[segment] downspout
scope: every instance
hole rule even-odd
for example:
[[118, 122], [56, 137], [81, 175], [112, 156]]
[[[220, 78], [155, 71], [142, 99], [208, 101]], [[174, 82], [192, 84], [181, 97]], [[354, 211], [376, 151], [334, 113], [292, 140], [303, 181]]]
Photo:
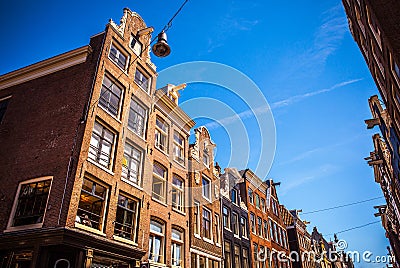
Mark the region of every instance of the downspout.
[[71, 156], [70, 154], [67, 170], [63, 192], [60, 208], [58, 218], [57, 225], [60, 225], [61, 216], [64, 202], [68, 180], [72, 167], [73, 162], [73, 158], [77, 142], [78, 134], [79, 127], [86, 122], [89, 110], [90, 102], [93, 95], [94, 87], [96, 78], [98, 73], [98, 69], [100, 60], [104, 46], [106, 34], [105, 32], [104, 34], [99, 55], [96, 64], [96, 69], [94, 77], [92, 82], [91, 89], [89, 97], [88, 102], [86, 105], [83, 116], [80, 121], [76, 128], [76, 130], [72, 148], [71, 149]]

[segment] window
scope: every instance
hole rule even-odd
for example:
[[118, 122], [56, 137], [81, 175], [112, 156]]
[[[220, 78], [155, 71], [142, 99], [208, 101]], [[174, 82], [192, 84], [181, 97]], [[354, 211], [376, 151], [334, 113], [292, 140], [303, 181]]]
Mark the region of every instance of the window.
[[256, 234], [254, 233], [256, 233], [256, 229], [255, 216], [252, 212], [250, 215], [251, 229], [252, 233]]
[[122, 69], [125, 70], [127, 62], [127, 57], [117, 48], [116, 48], [114, 44], [111, 44], [110, 52], [108, 57]]
[[266, 239], [270, 239], [268, 237], [268, 222], [266, 221], [264, 221], [264, 236]]
[[250, 268], [249, 263], [248, 249], [246, 248], [244, 248], [243, 247], [242, 252], [243, 268]]
[[255, 202], [256, 208], [260, 209], [260, 198], [258, 194], [255, 194]]
[[260, 251], [258, 255], [259, 257], [259, 261], [261, 264], [260, 266], [263, 268], [265, 268], [265, 250], [264, 246], [260, 246]]
[[10, 98], [11, 97], [8, 97], [0, 99], [0, 123], [1, 123], [7, 108]]
[[183, 261], [183, 232], [180, 231], [176, 229], [172, 229], [171, 246], [171, 250], [172, 258], [171, 256], [172, 262], [172, 267], [182, 267]]
[[278, 242], [278, 234], [277, 225], [274, 221], [273, 223], [274, 236], [274, 240], [277, 244]]
[[249, 201], [252, 205], [254, 201], [253, 200], [253, 193], [252, 189], [251, 190], [249, 187], [248, 192]]
[[259, 267], [258, 256], [258, 246], [255, 242], [253, 245], [253, 249], [254, 259], [255, 267], [257, 268]]
[[231, 229], [230, 222], [230, 211], [227, 207], [223, 207], [223, 227], [229, 229], [229, 230]]
[[185, 164], [185, 158], [184, 147], [185, 145], [183, 136], [178, 133], [175, 130], [174, 135], [174, 141], [173, 148], [174, 160], [183, 165]]
[[114, 225], [114, 232], [117, 236], [134, 241], [136, 240], [136, 227], [138, 216], [138, 203], [134, 200], [123, 195], [119, 194], [118, 199], [117, 207], [116, 218]]
[[176, 175], [173, 176], [172, 185], [172, 207], [180, 211], [184, 211], [184, 184], [183, 180]]
[[124, 179], [137, 185], [140, 185], [140, 174], [142, 167], [142, 158], [143, 152], [128, 143], [125, 143], [123, 160], [122, 165], [122, 172], [121, 176], [123, 180]]
[[272, 221], [270, 219], [269, 221], [269, 225], [270, 235], [270, 239], [275, 241], [275, 239], [273, 229]]
[[89, 154], [88, 158], [109, 169], [110, 169], [111, 165], [111, 156], [113, 148], [114, 142], [114, 134], [108, 129], [102, 125], [97, 122], [95, 122], [90, 143]]
[[14, 227], [18, 226], [38, 224], [42, 224], [46, 209], [47, 205], [48, 198], [51, 185], [51, 179], [39, 178], [41, 179], [31, 180], [24, 182], [19, 185], [18, 192], [17, 196], [14, 202], [15, 211], [14, 211], [10, 221], [8, 227]]
[[261, 204], [261, 208], [263, 212], [266, 212], [265, 200], [262, 198], [260, 200]]
[[241, 233], [242, 237], [246, 237], [248, 236], [247, 233], [247, 219], [243, 217], [241, 217]]
[[225, 241], [224, 243], [225, 259], [225, 266], [223, 267], [227, 268], [230, 268], [231, 266], [231, 250], [230, 243]]
[[262, 236], [262, 229], [263, 231], [262, 224], [262, 219], [259, 217], [257, 217], [257, 234], [260, 236]]
[[211, 199], [211, 181], [207, 178], [203, 176], [202, 181], [202, 193], [203, 197], [209, 200]]
[[205, 149], [203, 152], [203, 162], [205, 166], [209, 168], [210, 166], [210, 157], [207, 150]]
[[237, 267], [241, 267], [240, 260], [240, 248], [239, 246], [235, 244], [234, 247], [234, 266]]
[[237, 213], [233, 212], [232, 215], [233, 215], [232, 224], [232, 230], [234, 234], [235, 235], [239, 235], [239, 217]]
[[282, 240], [283, 244], [282, 242], [284, 248], [287, 248], [287, 242], [286, 235], [286, 231], [282, 230]]
[[163, 166], [158, 163], [154, 163], [153, 168], [153, 173], [152, 192], [152, 196], [153, 198], [162, 202], [165, 202], [166, 189], [165, 189], [167, 177], [167, 171]]
[[194, 234], [200, 235], [200, 205], [199, 203], [195, 201], [194, 204]]
[[277, 203], [275, 199], [273, 198], [271, 198], [272, 208], [273, 213], [278, 216], [278, 212]]
[[164, 263], [164, 232], [165, 226], [164, 224], [154, 220], [151, 220], [150, 225], [149, 247], [149, 260], [153, 262], [160, 263]]
[[108, 189], [102, 185], [89, 179], [85, 177], [83, 180], [82, 186], [76, 219], [76, 222], [101, 231], [103, 230], [104, 222], [105, 209], [106, 205], [106, 200]]
[[145, 128], [147, 120], [147, 109], [143, 106], [133, 99], [132, 99], [130, 104], [130, 108], [128, 120], [128, 127], [135, 133], [139, 136], [143, 138], [145, 133]]
[[141, 42], [136, 39], [135, 36], [131, 36], [131, 41], [130, 46], [136, 55], [140, 56], [142, 52], [142, 46]]
[[282, 230], [279, 226], [275, 227], [277, 228], [278, 237], [278, 241], [279, 245], [283, 245], [282, 240]]
[[119, 111], [120, 102], [122, 93], [122, 88], [118, 86], [113, 82], [106, 76], [104, 76], [103, 82], [100, 95], [99, 101], [99, 105], [114, 116], [117, 116]]
[[157, 116], [156, 119], [155, 139], [155, 146], [159, 149], [165, 152], [167, 152], [168, 144], [168, 126], [165, 122], [164, 120]]
[[239, 204], [238, 200], [239, 202], [238, 198], [238, 194], [236, 189], [232, 189], [231, 192], [231, 199], [232, 203], [239, 205], [237, 204]]
[[211, 234], [211, 212], [208, 210], [204, 208], [203, 209], [203, 222], [202, 226], [203, 230], [203, 236], [206, 238], [211, 240], [212, 239]]
[[215, 230], [216, 232], [215, 237], [215, 241], [218, 245], [221, 241], [221, 239], [220, 235], [221, 237], [220, 221], [220, 216], [217, 214], [216, 213], [214, 218], [215, 220]]
[[150, 76], [146, 74], [142, 71], [140, 71], [137, 67], [135, 74], [134, 80], [139, 87], [142, 88], [145, 92], [149, 93], [150, 89], [151, 82]]

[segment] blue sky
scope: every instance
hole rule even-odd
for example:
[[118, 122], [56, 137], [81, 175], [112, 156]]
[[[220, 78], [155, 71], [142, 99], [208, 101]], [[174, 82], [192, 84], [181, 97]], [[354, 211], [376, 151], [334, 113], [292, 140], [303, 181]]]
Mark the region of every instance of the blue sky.
[[[262, 92], [272, 109], [276, 127], [276, 154], [268, 176], [282, 183], [279, 189], [280, 201], [290, 209], [303, 209], [304, 212], [349, 203], [383, 195], [374, 180], [372, 170], [363, 159], [373, 149], [371, 137], [375, 131], [366, 130], [363, 120], [371, 117], [367, 101], [368, 97], [378, 93], [359, 50], [349, 32], [346, 18], [341, 2], [337, 0], [313, 1], [260, 1], [242, 0], [230, 1], [190, 0], [168, 31], [168, 40], [173, 52], [166, 58], [151, 57], [160, 71], [180, 63], [195, 61], [210, 61], [225, 64], [238, 70], [252, 79]], [[0, 72], [2, 74], [89, 43], [90, 36], [103, 30], [109, 18], [119, 22], [123, 7], [128, 7], [142, 16], [148, 25], [154, 27], [158, 33], [182, 2], [174, 0], [120, 1], [16, 1], [0, 1], [2, 33]], [[373, 206], [381, 204], [384, 200], [377, 200], [363, 204], [326, 212], [304, 215], [304, 219], [311, 221], [310, 231], [315, 224], [322, 233], [329, 234], [377, 220], [373, 215]], [[347, 240], [350, 250], [371, 251], [376, 255], [385, 255], [387, 242], [380, 224], [375, 224], [364, 228], [344, 233], [338, 237]], [[240, 114], [248, 109], [245, 104], [218, 86], [191, 83], [182, 93], [181, 102], [205, 97], [217, 100]], [[242, 154], [240, 144], [229, 144], [232, 129], [220, 127], [211, 128], [211, 135], [218, 146], [216, 157], [222, 167], [230, 166], [229, 156]], [[255, 168], [260, 146], [260, 134], [270, 130], [258, 130], [254, 118], [244, 118], [243, 123], [246, 134], [243, 143], [250, 142], [255, 154], [251, 154], [248, 162], [234, 162], [238, 168]], [[204, 106], [198, 105], [198, 124], [213, 123], [210, 119], [199, 117]], [[361, 263], [357, 267], [381, 267], [385, 266]], [[239, 96], [245, 99], [250, 96]]]

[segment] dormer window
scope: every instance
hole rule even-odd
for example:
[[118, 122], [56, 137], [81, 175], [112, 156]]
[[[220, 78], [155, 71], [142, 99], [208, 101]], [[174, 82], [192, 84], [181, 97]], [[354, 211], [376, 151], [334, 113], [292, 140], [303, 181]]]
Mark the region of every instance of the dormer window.
[[210, 157], [207, 150], [205, 149], [203, 152], [203, 162], [206, 167], [209, 167], [210, 165]]
[[137, 37], [132, 36], [130, 46], [134, 52], [137, 56], [140, 56], [142, 52], [142, 45], [139, 40], [135, 38]]

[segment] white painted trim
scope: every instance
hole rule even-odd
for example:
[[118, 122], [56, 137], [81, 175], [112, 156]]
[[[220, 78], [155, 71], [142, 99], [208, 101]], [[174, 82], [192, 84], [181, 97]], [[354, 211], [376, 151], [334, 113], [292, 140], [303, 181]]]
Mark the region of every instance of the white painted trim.
[[206, 257], [213, 260], [219, 261], [223, 260], [219, 257], [217, 257], [215, 256], [210, 254], [203, 251], [192, 248], [190, 248], [190, 252], [193, 253], [198, 254], [198, 255]]
[[0, 90], [10, 87], [45, 76], [70, 67], [77, 65], [86, 61], [88, 55], [92, 52], [92, 48], [89, 46], [85, 46], [80, 48], [67, 52], [34, 64], [11, 72], [0, 76]]
[[2, 98], [0, 98], [0, 101], [3, 101], [11, 98], [13, 96], [11, 95], [7, 96]]
[[[43, 224], [46, 214], [48, 202], [51, 190], [52, 184], [53, 176], [46, 176], [42, 177], [36, 178], [20, 182], [18, 186], [17, 191], [15, 195], [12, 209], [9, 218], [6, 230], [3, 232], [8, 232], [21, 230], [26, 229], [41, 228]], [[33, 182], [49, 180], [50, 179], [51, 180], [47, 199], [46, 204], [46, 208], [43, 215], [43, 219], [41, 223], [26, 225], [13, 227], [12, 224], [15, 214], [19, 196], [21, 188], [21, 185], [26, 184], [32, 183]]]

